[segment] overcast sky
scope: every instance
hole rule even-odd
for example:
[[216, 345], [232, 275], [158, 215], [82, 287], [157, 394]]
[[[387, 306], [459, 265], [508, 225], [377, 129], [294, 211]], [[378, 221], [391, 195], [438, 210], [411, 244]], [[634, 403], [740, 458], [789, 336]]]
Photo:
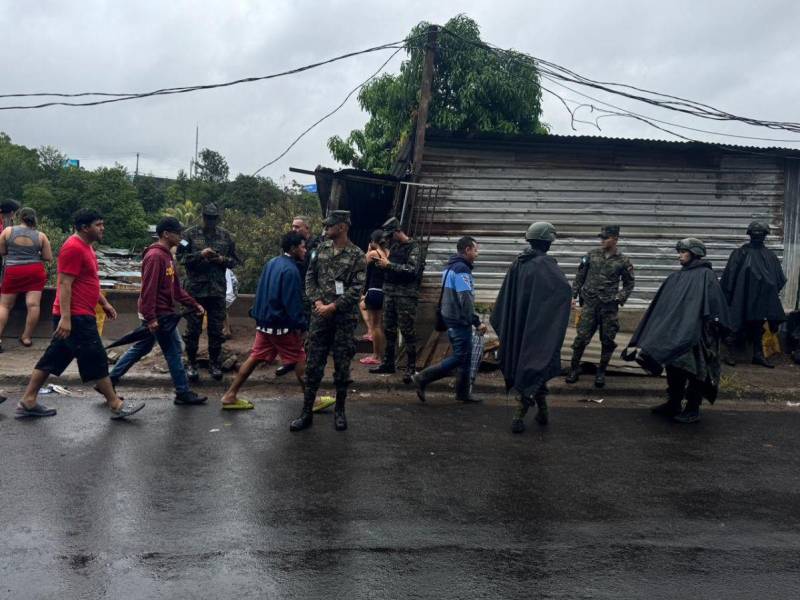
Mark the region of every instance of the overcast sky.
[[[790, 1], [728, 2], [557, 1], [504, 0], [447, 2], [263, 1], [141, 0], [137, 2], [0, 0], [0, 36], [3, 52], [0, 92], [144, 91], [166, 87], [212, 83], [282, 71], [352, 51], [402, 39], [421, 19], [440, 24], [462, 11], [480, 23], [483, 40], [545, 58], [595, 79], [623, 82], [695, 99], [747, 117], [799, 122], [798, 33], [800, 3]], [[53, 108], [31, 111], [0, 111], [0, 130], [26, 146], [54, 145], [89, 168], [118, 162], [133, 170], [136, 152], [140, 153], [140, 172], [173, 177], [179, 168], [187, 169], [194, 152], [195, 125], [200, 125], [200, 146], [220, 151], [228, 160], [232, 173], [250, 173], [279, 154], [299, 133], [339, 103], [349, 91], [376, 70], [389, 53], [373, 53], [289, 77], [217, 90], [83, 108]], [[310, 179], [289, 173], [289, 167], [336, 166], [326, 148], [327, 137], [361, 127], [367, 119], [354, 98], [340, 111], [304, 138], [287, 156], [262, 173], [276, 179]], [[790, 133], [694, 121], [627, 103], [629, 108], [686, 125], [753, 136], [791, 138]], [[613, 118], [602, 121], [602, 136], [669, 137], [637, 121]], [[568, 115], [558, 101], [545, 94], [543, 118], [555, 133], [573, 133]], [[578, 133], [598, 135], [592, 126], [578, 125]], [[724, 141], [705, 134], [691, 133], [698, 139]], [[397, 72], [401, 54], [386, 69]], [[798, 148], [798, 143], [774, 143]]]

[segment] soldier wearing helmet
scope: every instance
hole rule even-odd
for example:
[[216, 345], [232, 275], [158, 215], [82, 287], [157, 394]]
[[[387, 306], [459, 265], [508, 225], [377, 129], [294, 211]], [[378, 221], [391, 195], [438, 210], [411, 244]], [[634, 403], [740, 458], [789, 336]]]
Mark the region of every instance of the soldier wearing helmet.
[[662, 284], [623, 354], [625, 360], [635, 360], [648, 372], [658, 376], [665, 368], [667, 377], [667, 401], [653, 408], [652, 413], [671, 418], [681, 423], [694, 423], [700, 419], [700, 404], [704, 398], [713, 403], [717, 396], [720, 377], [720, 361], [719, 354], [720, 340], [730, 328], [728, 307], [716, 276], [709, 261], [705, 259], [706, 247], [698, 238], [686, 238], [677, 242], [676, 247], [681, 269], [670, 274]]
[[555, 259], [547, 254], [556, 237], [556, 230], [552, 224], [545, 222], [535, 222], [528, 228], [525, 237], [530, 247], [516, 257], [505, 277], [491, 316], [491, 323], [500, 341], [499, 358], [507, 389], [517, 391], [519, 403], [511, 424], [512, 433], [522, 433], [525, 429], [524, 416], [534, 403], [537, 407], [536, 422], [545, 426], [549, 420], [547, 381], [559, 375], [561, 370], [560, 353], [569, 319], [570, 309], [570, 286]]
[[618, 225], [608, 225], [603, 227], [598, 235], [600, 239], [600, 247], [589, 252], [582, 258], [572, 286], [573, 307], [578, 299], [582, 307], [581, 316], [572, 346], [573, 351], [569, 373], [566, 378], [566, 383], [576, 383], [579, 379], [582, 354], [599, 327], [600, 333], [601, 345], [601, 356], [595, 379], [595, 387], [602, 388], [605, 384], [605, 372], [616, 347], [615, 339], [619, 329], [618, 311], [620, 306], [624, 305], [635, 287], [634, 268], [629, 258], [619, 251], [618, 244], [620, 229]]
[[751, 241], [732, 251], [721, 279], [721, 283], [731, 310], [733, 333], [726, 341], [727, 349], [725, 360], [731, 366], [735, 365], [733, 354], [735, 345], [743, 338], [752, 344], [752, 363], [769, 368], [773, 368], [764, 355], [762, 342], [764, 322], [775, 332], [779, 324], [786, 319], [779, 293], [787, 282], [779, 260], [774, 252], [765, 246], [765, 241], [770, 232], [769, 224], [753, 220], [746, 231]]

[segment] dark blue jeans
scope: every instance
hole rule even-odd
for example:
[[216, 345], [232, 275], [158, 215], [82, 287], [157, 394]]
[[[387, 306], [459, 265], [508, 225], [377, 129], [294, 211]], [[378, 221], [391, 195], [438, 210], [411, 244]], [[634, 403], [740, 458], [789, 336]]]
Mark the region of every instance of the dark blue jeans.
[[453, 353], [442, 361], [440, 367], [445, 373], [445, 375], [449, 374], [457, 368], [460, 368], [468, 373], [470, 366], [472, 347], [472, 325], [466, 327], [448, 328], [447, 332], [450, 343], [453, 349]]
[[182, 360], [181, 342], [177, 327], [174, 327], [171, 332], [165, 333], [159, 330], [157, 334], [140, 341], [131, 346], [118, 361], [109, 375], [115, 385], [132, 366], [151, 351], [157, 340], [161, 348], [177, 393], [189, 392], [188, 381]]

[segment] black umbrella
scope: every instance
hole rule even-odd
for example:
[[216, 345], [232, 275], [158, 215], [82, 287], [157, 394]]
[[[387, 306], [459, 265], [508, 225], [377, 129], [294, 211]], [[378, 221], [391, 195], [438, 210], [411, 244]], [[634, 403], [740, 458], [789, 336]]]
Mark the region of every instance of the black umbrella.
[[[132, 344], [150, 337], [154, 335], [147, 326], [143, 324], [105, 347], [107, 350], [115, 347]], [[180, 320], [185, 315], [175, 313], [158, 317], [159, 327], [159, 331], [165, 333], [169, 333], [176, 327]]]

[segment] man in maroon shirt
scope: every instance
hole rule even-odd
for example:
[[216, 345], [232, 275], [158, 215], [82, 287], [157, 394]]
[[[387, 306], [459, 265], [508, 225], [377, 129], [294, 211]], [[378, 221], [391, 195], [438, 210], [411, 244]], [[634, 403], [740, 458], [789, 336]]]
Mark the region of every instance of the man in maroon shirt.
[[108, 375], [108, 359], [97, 329], [95, 307], [99, 302], [107, 317], [113, 320], [117, 315], [116, 310], [100, 293], [97, 258], [91, 244], [102, 240], [104, 235], [104, 222], [102, 216], [94, 210], [84, 208], [76, 212], [73, 218], [76, 233], [68, 238], [62, 247], [58, 257], [58, 277], [56, 297], [53, 307], [53, 321], [55, 329], [51, 343], [36, 365], [22, 399], [17, 408], [17, 418], [54, 416], [57, 409], [47, 408], [37, 402], [38, 392], [51, 374], [60, 376], [73, 359], [77, 359], [80, 376], [83, 382], [97, 381], [95, 388], [105, 397], [113, 420], [123, 419], [144, 408], [144, 403], [133, 404], [124, 402], [116, 393]]
[[208, 398], [199, 396], [189, 389], [187, 375], [183, 364], [180, 337], [177, 330], [177, 320], [174, 316], [174, 306], [177, 301], [202, 316], [204, 308], [180, 286], [171, 250], [180, 243], [183, 227], [175, 217], [165, 217], [157, 224], [156, 231], [159, 240], [150, 246], [145, 252], [142, 264], [142, 286], [138, 303], [139, 316], [153, 335], [136, 343], [119, 359], [110, 375], [111, 382], [115, 386], [125, 373], [137, 362], [151, 351], [156, 341], [158, 341], [168, 366], [176, 391], [174, 403], [180, 405], [194, 405], [204, 403]]

